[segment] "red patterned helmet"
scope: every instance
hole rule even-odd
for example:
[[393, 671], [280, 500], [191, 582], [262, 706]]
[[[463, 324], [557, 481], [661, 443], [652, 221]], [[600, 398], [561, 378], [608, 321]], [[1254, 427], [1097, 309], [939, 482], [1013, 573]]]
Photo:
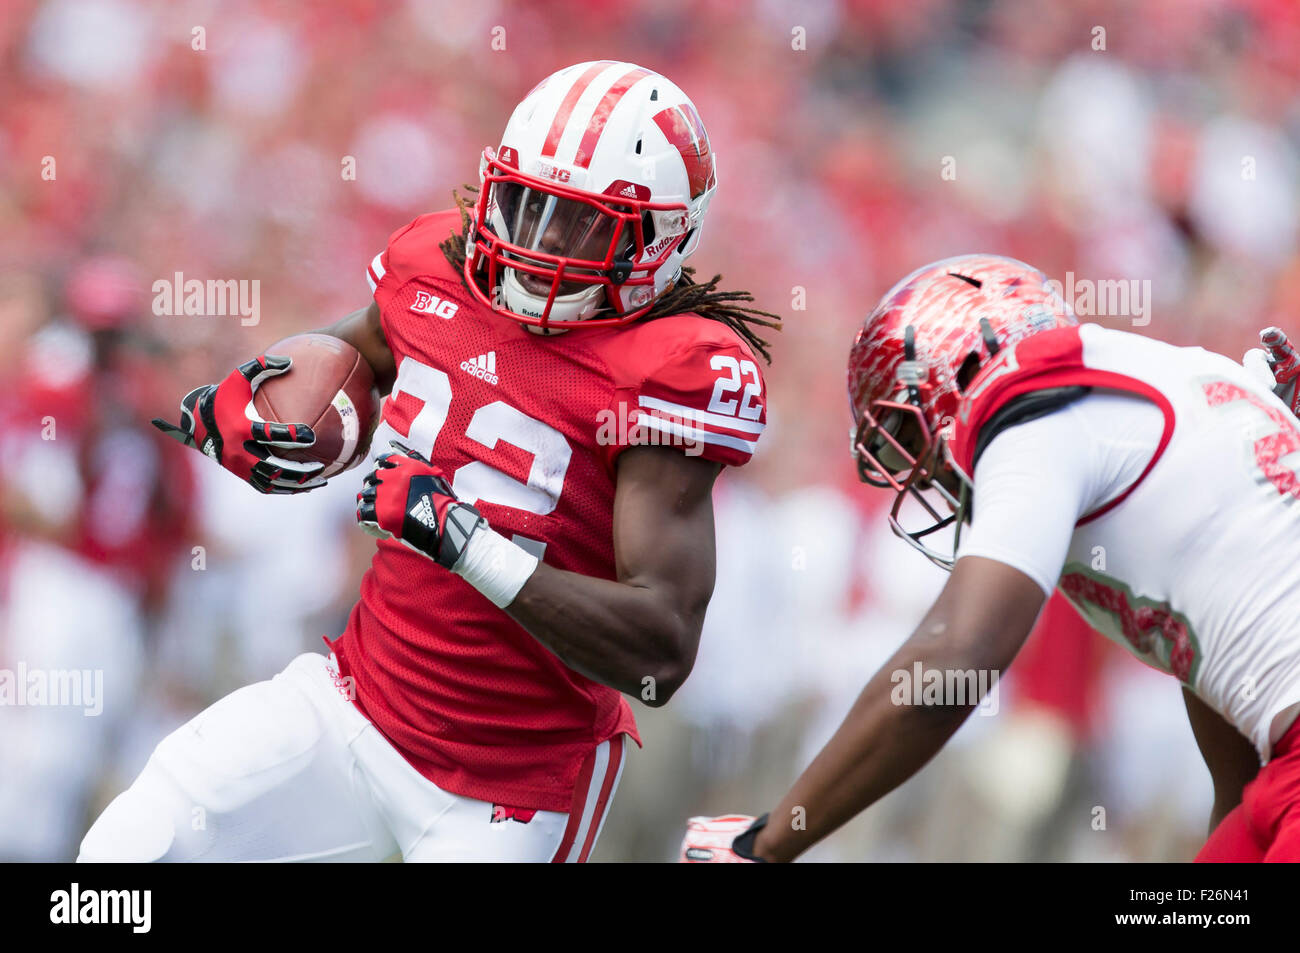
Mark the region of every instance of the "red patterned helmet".
[[[967, 255], [937, 261], [910, 274], [887, 292], [856, 336], [848, 363], [848, 392], [855, 425], [852, 450], [862, 481], [897, 491], [889, 522], [896, 533], [945, 569], [955, 561], [927, 546], [923, 538], [964, 518], [969, 489], [964, 476], [952, 468], [945, 449], [964, 389], [994, 354], [1030, 335], [1077, 322], [1043, 272], [1019, 261], [997, 255]], [[911, 532], [899, 522], [899, 511], [909, 495], [919, 501], [933, 521]], [[950, 512], [944, 514], [921, 491], [935, 491]]]

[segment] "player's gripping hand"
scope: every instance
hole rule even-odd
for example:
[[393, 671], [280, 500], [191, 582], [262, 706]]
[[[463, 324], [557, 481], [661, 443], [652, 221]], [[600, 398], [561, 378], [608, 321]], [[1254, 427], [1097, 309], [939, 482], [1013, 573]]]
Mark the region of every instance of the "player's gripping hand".
[[1246, 352], [1242, 364], [1291, 408], [1292, 412], [1300, 417], [1300, 388], [1296, 385], [1300, 377], [1300, 355], [1289, 342], [1286, 335], [1280, 328], [1270, 327], [1260, 332], [1262, 348], [1252, 349]]
[[365, 479], [357, 498], [357, 520], [365, 531], [381, 539], [394, 538], [449, 570], [456, 566], [473, 536], [488, 524], [475, 508], [459, 501], [441, 471], [421, 455], [393, 441], [394, 451], [377, 458], [375, 468]]
[[757, 818], [746, 815], [728, 815], [716, 817], [693, 817], [688, 820], [686, 833], [683, 840], [679, 862], [686, 863], [751, 863], [764, 861], [753, 853], [754, 841], [759, 831], [767, 824], [767, 814]]
[[180, 425], [155, 418], [152, 422], [159, 430], [187, 446], [196, 448], [264, 494], [283, 494], [303, 492], [325, 484], [318, 474], [325, 466], [320, 463], [288, 460], [274, 453], [279, 449], [298, 449], [314, 445], [316, 437], [307, 424], [270, 423], [260, 419], [253, 407], [253, 394], [264, 380], [290, 371], [291, 358], [263, 355], [242, 364], [218, 385], [205, 385], [193, 390], [182, 399]]

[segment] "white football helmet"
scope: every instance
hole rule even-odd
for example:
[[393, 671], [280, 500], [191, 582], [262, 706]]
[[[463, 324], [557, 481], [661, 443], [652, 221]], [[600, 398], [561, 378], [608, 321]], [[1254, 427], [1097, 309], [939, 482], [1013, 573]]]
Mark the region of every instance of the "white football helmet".
[[641, 317], [680, 278], [682, 263], [698, 246], [703, 219], [716, 187], [715, 161], [704, 126], [692, 102], [677, 86], [658, 73], [626, 62], [602, 61], [573, 65], [546, 78], [514, 110], [497, 149], [485, 148], [480, 168], [481, 189], [474, 208], [474, 223], [467, 245], [466, 279], [476, 298], [496, 311], [546, 333], [555, 322], [585, 321], [587, 326], [623, 324]]

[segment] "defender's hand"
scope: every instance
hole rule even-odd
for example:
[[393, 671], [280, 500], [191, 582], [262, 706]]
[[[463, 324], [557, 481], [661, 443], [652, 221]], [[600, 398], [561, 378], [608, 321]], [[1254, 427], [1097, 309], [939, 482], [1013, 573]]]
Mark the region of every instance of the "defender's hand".
[[1290, 343], [1286, 334], [1278, 327], [1269, 327], [1260, 332], [1262, 348], [1248, 350], [1243, 359], [1243, 365], [1290, 407], [1293, 413], [1300, 417], [1300, 388], [1296, 384], [1300, 376], [1300, 355]]
[[278, 449], [295, 449], [312, 446], [317, 438], [307, 424], [268, 423], [260, 418], [253, 407], [253, 395], [264, 380], [287, 372], [291, 366], [291, 358], [262, 355], [241, 365], [219, 385], [208, 385], [197, 388], [183, 398], [179, 426], [157, 418], [151, 421], [156, 428], [187, 446], [196, 448], [263, 493], [280, 494], [304, 492], [325, 484], [317, 475], [325, 466], [320, 463], [288, 460], [273, 453]]
[[357, 496], [357, 520], [365, 531], [381, 539], [393, 538], [449, 569], [455, 568], [473, 535], [488, 524], [475, 508], [458, 501], [449, 483], [440, 470], [419, 454], [394, 441], [391, 445], [398, 451], [377, 457], [375, 469], [365, 478], [361, 492]]
[[717, 817], [692, 817], [688, 822], [679, 861], [683, 863], [760, 863], [765, 861], [753, 854], [754, 841], [757, 834], [767, 823], [767, 814], [757, 818], [746, 815], [729, 815]]

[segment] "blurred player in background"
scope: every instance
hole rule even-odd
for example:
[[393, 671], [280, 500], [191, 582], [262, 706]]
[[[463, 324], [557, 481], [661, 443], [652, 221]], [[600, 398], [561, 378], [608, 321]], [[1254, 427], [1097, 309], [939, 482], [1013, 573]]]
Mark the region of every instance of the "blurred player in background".
[[[380, 454], [358, 497], [357, 520], [381, 541], [334, 658], [302, 654], [274, 679], [236, 691], [163, 740], [136, 782], [109, 806], [82, 841], [82, 860], [384, 859], [399, 852], [405, 860], [586, 860], [622, 770], [624, 738], [637, 732], [622, 690], [654, 706], [665, 704], [690, 672], [714, 578], [713, 484], [722, 467], [747, 463], [766, 422], [760, 360], [768, 355], [755, 325], [778, 326], [774, 316], [742, 307], [749, 296], [694, 282], [682, 263], [696, 249], [716, 181], [713, 152], [694, 104], [666, 77], [629, 63], [602, 61], [575, 65], [544, 80], [518, 105], [497, 147], [484, 151], [477, 203], [419, 217], [395, 233], [367, 270], [375, 301], [327, 330], [361, 352], [388, 396], [374, 444]], [[280, 453], [315, 441], [308, 426], [250, 420], [245, 411], [262, 380], [291, 371], [288, 360], [265, 354], [184, 399], [181, 424], [159, 426], [267, 494], [295, 494], [320, 487], [319, 465], [296, 463]]]
[[6, 528], [5, 589], [0, 665], [18, 681], [76, 679], [82, 704], [0, 705], [0, 759], [5, 776], [0, 788], [0, 857], [38, 859], [68, 854], [97, 777], [110, 761], [126, 709], [104, 703], [106, 695], [126, 699], [135, 691], [142, 664], [146, 623], [161, 606], [168, 577], [188, 533], [194, 493], [190, 467], [147, 422], [148, 408], [161, 398], [158, 371], [135, 327], [146, 308], [146, 286], [134, 265], [114, 257], [94, 257], [73, 268], [64, 286], [64, 319], [45, 325], [28, 345], [15, 381], [7, 383], [1, 433], [0, 503]]
[[[1300, 580], [1293, 577], [1300, 558], [1299, 424], [1294, 414], [1296, 358], [1276, 332], [1265, 336], [1273, 355], [1248, 355], [1249, 369], [1214, 353], [1077, 322], [1041, 272], [1012, 259], [978, 255], [947, 259], [915, 271], [887, 293], [857, 336], [849, 362], [849, 392], [856, 423], [854, 454], [863, 480], [896, 492], [890, 522], [896, 533], [952, 573], [948, 583], [912, 636], [867, 685], [843, 725], [770, 815], [694, 818], [682, 846], [685, 861], [791, 860], [914, 774], [944, 745], [1016, 657], [1047, 598], [1058, 588], [1095, 629], [1182, 683], [1189, 719], [1212, 778], [1215, 796], [1210, 837], [1197, 859], [1208, 861], [1300, 861]], [[969, 531], [948, 555], [934, 548], [928, 535], [969, 521]], [[908, 498], [921, 501], [931, 519], [909, 529], [899, 517]], [[935, 695], [899, 690], [900, 674], [923, 673]]]

